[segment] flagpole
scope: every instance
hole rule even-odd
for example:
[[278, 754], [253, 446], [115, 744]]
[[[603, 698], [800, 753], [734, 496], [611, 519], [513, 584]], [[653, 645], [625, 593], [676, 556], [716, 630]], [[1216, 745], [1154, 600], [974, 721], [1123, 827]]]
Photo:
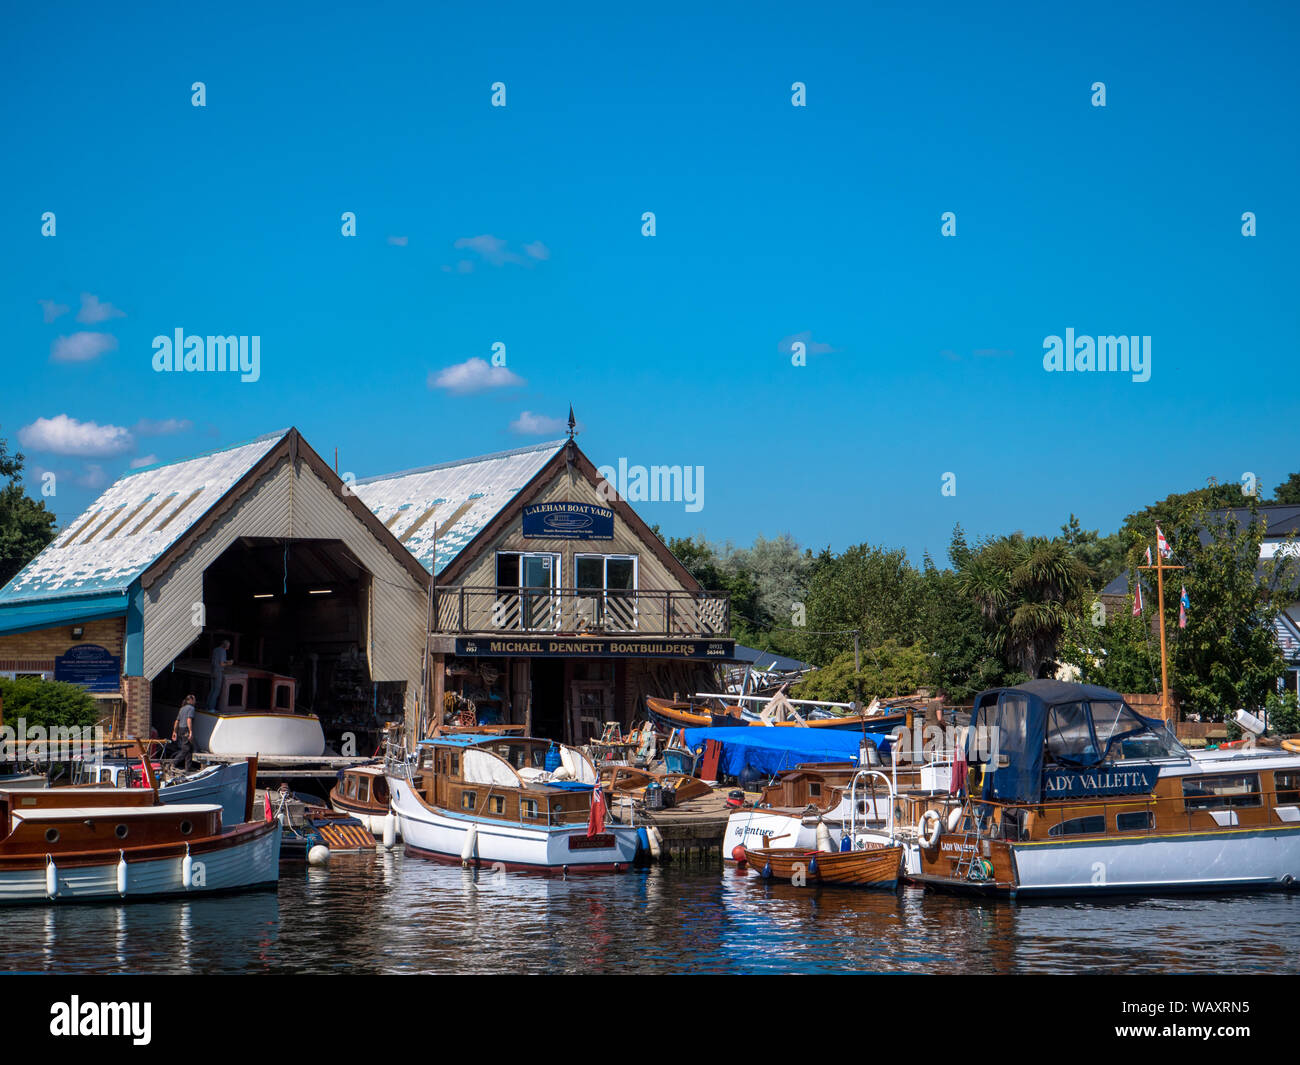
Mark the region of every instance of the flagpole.
[[1158, 611], [1161, 657], [1161, 673], [1162, 685], [1161, 712], [1165, 721], [1172, 727], [1171, 717], [1172, 713], [1167, 672], [1167, 649], [1163, 589], [1163, 572], [1165, 568], [1183, 570], [1184, 566], [1163, 566], [1167, 543], [1157, 526], [1157, 547], [1155, 566], [1139, 566], [1138, 570], [1155, 568], [1157, 575]]

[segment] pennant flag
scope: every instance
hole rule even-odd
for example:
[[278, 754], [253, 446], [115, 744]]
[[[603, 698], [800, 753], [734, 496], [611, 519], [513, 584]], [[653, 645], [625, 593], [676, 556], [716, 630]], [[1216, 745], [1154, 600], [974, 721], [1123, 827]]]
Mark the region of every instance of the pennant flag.
[[1139, 581], [1135, 586], [1133, 611], [1132, 609], [1133, 616], [1140, 616], [1143, 611], [1143, 607], [1141, 586]]
[[1145, 558], [1147, 567], [1152, 565], [1152, 558], [1150, 549], [1149, 544], [1145, 550]]
[[1190, 601], [1184, 585], [1181, 589], [1179, 614], [1179, 628], [1185, 628], [1187, 623], [1187, 616], [1190, 605]]
[[1168, 543], [1163, 533], [1157, 524], [1156, 529], [1157, 533], [1158, 549], [1161, 557], [1165, 559], [1170, 559], [1172, 553]]
[[589, 819], [586, 836], [591, 837], [603, 833], [605, 825], [605, 804], [602, 786], [597, 782], [593, 788], [591, 796]]

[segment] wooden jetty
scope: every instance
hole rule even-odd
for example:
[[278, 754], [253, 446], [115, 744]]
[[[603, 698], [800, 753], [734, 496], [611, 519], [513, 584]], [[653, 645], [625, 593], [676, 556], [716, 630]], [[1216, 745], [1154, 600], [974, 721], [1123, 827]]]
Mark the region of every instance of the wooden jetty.
[[[636, 823], [657, 827], [662, 837], [663, 859], [675, 862], [694, 862], [704, 864], [721, 863], [723, 845], [730, 808], [726, 804], [726, 797], [732, 788], [716, 788], [709, 794], [683, 803], [679, 806], [659, 810], [636, 809]], [[746, 796], [752, 800], [755, 796]]]

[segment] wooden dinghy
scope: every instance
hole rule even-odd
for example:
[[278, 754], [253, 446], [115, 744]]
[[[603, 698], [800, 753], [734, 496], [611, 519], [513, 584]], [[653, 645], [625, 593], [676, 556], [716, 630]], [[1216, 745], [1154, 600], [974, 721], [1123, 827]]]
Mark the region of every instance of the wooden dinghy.
[[904, 850], [901, 845], [869, 844], [866, 848], [840, 852], [823, 852], [801, 848], [743, 848], [748, 867], [766, 879], [780, 879], [798, 883], [865, 887], [892, 890], [898, 885]]
[[665, 772], [658, 773], [626, 765], [602, 765], [599, 770], [601, 787], [612, 797], [616, 794], [630, 795], [636, 798], [644, 798], [645, 789], [656, 782], [660, 787], [673, 792], [675, 804], [712, 793], [712, 788], [701, 780], [685, 774]]

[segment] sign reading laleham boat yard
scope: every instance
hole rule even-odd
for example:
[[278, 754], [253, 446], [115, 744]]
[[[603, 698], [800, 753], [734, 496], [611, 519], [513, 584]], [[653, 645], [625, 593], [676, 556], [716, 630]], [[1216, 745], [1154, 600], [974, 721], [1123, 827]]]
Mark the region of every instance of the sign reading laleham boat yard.
[[1146, 765], [1123, 768], [1104, 768], [1088, 771], [1066, 770], [1053, 770], [1044, 772], [1043, 797], [1083, 797], [1095, 795], [1150, 794], [1159, 775], [1159, 766]]
[[572, 502], [556, 502], [526, 506], [522, 510], [522, 536], [527, 538], [587, 540], [613, 540], [613, 510], [591, 504]]
[[505, 638], [501, 639], [456, 639], [454, 652], [459, 656], [528, 656], [566, 658], [597, 657], [713, 659], [726, 661], [734, 655], [734, 640], [632, 641], [600, 638], [596, 639]]

